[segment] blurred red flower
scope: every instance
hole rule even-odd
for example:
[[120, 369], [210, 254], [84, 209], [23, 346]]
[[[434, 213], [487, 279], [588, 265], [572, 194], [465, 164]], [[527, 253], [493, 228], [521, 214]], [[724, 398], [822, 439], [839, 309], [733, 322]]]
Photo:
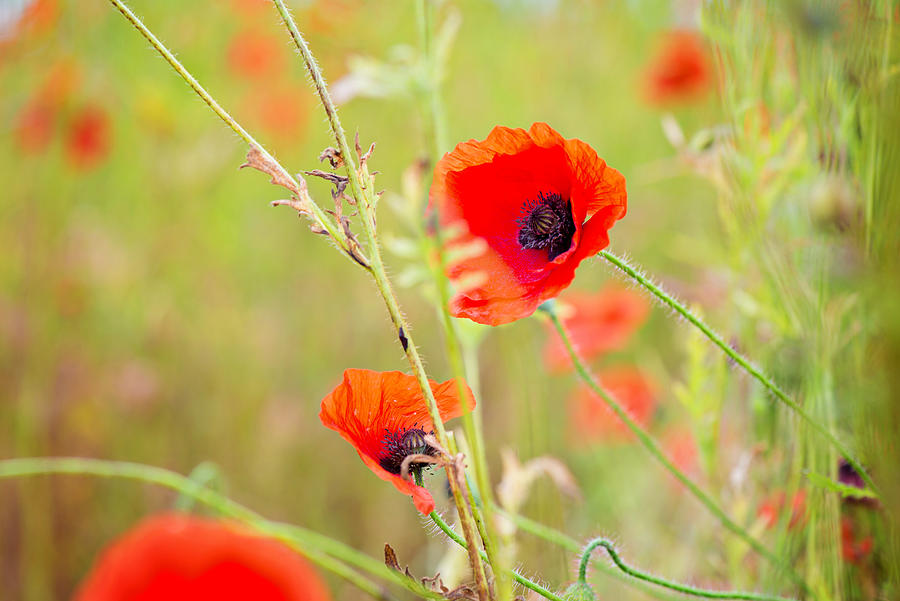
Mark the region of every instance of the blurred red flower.
[[111, 121], [105, 109], [97, 105], [87, 105], [78, 110], [72, 117], [68, 125], [65, 137], [65, 147], [67, 158], [73, 167], [83, 170], [93, 168], [106, 159], [110, 151], [111, 143]]
[[[428, 515], [434, 508], [433, 498], [427, 490], [401, 477], [401, 467], [406, 456], [413, 454], [432, 454], [433, 450], [423, 441], [426, 435], [433, 433], [433, 425], [416, 378], [396, 371], [382, 372], [360, 369], [349, 369], [344, 372], [343, 381], [322, 400], [320, 419], [325, 426], [336, 431], [356, 449], [361, 459], [379, 478], [392, 483], [402, 493], [412, 496], [417, 510]], [[443, 421], [463, 414], [455, 379], [439, 384], [430, 382]], [[470, 411], [476, 404], [470, 390], [466, 387], [467, 394], [466, 403]], [[425, 465], [413, 463], [411, 469], [421, 469]]]
[[32, 95], [16, 117], [14, 128], [16, 145], [22, 151], [28, 153], [37, 153], [45, 151], [52, 140], [59, 112], [67, 101], [78, 82], [80, 75], [77, 64], [70, 59], [61, 59], [51, 66], [46, 77], [41, 85]]
[[232, 5], [235, 11], [239, 13], [241, 16], [248, 17], [256, 16], [270, 9], [271, 3], [269, 0], [232, 0]]
[[[633, 435], [624, 422], [609, 408], [604, 400], [584, 384], [575, 391], [570, 413], [572, 429], [580, 439], [609, 442], [615, 440], [632, 439]], [[656, 408], [656, 397], [652, 384], [644, 374], [635, 368], [623, 366], [601, 371], [598, 376], [601, 385], [628, 413], [639, 425], [647, 427]]]
[[249, 115], [267, 135], [280, 140], [289, 140], [296, 144], [305, 133], [306, 119], [309, 110], [308, 99], [308, 92], [302, 88], [282, 87], [266, 85], [252, 91], [246, 100]]
[[250, 79], [256, 79], [268, 77], [283, 70], [285, 62], [284, 49], [277, 38], [272, 35], [253, 30], [247, 30], [234, 36], [230, 42], [227, 52], [227, 59], [230, 70], [236, 75]]
[[256, 535], [239, 525], [182, 514], [165, 514], [146, 519], [107, 547], [84, 580], [75, 596], [75, 601], [147, 601], [159, 599], [169, 601], [234, 601], [251, 599], [262, 601], [330, 601], [330, 595], [314, 569], [298, 554], [276, 540]]
[[[786, 499], [785, 491], [780, 491], [767, 496], [760, 505], [757, 511], [757, 517], [764, 520], [765, 528], [773, 528], [777, 523], [785, 507]], [[800, 489], [794, 495], [791, 502], [791, 514], [788, 527], [792, 529], [799, 525], [804, 518], [806, 510], [806, 490]]]
[[[622, 348], [629, 338], [646, 319], [649, 311], [649, 305], [642, 295], [631, 290], [615, 287], [608, 287], [596, 293], [570, 293], [558, 303], [560, 316], [574, 347], [582, 359], [587, 360], [603, 353]], [[547, 324], [550, 331], [544, 350], [544, 358], [548, 368], [555, 372], [573, 368], [568, 353], [552, 324]]]
[[874, 544], [872, 537], [868, 536], [858, 539], [856, 534], [853, 520], [848, 517], [843, 517], [841, 521], [842, 558], [847, 562], [856, 565], [861, 565], [866, 558], [872, 551]]
[[659, 104], [698, 100], [708, 91], [712, 83], [712, 67], [702, 38], [695, 31], [677, 30], [666, 33], [662, 39], [659, 48], [646, 73], [647, 94], [650, 101]]
[[[489, 325], [501, 325], [529, 315], [544, 301], [555, 297], [572, 282], [577, 265], [609, 244], [608, 231], [626, 212], [625, 178], [599, 158], [593, 149], [578, 139], [566, 140], [545, 123], [535, 123], [529, 130], [495, 127], [484, 141], [471, 140], [459, 144], [437, 163], [430, 193], [430, 207], [438, 211], [442, 225], [464, 228], [451, 242], [450, 248], [470, 248], [480, 242], [484, 251], [459, 260], [447, 270], [452, 280], [467, 276], [470, 285], [461, 289], [451, 301], [451, 314]], [[480, 282], [472, 282], [481, 273]]]

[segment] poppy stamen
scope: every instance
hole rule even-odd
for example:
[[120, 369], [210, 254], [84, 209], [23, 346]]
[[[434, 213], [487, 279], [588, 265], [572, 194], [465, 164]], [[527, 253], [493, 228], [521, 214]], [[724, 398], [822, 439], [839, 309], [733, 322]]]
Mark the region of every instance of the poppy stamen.
[[[434, 435], [433, 431], [429, 432], [417, 427], [402, 429], [396, 432], [386, 431], [384, 438], [384, 454], [379, 461], [380, 466], [390, 473], [400, 475], [404, 460], [411, 455], [425, 455], [434, 456], [438, 453], [424, 440], [427, 435]], [[428, 464], [413, 462], [410, 466], [410, 471], [420, 470]]]
[[548, 260], [552, 261], [571, 247], [573, 237], [576, 231], [576, 226], [573, 218], [571, 202], [563, 199], [561, 195], [554, 193], [545, 194], [540, 192], [537, 199], [532, 199], [525, 202], [522, 209], [523, 215], [517, 222], [519, 226], [518, 243], [524, 249], [548, 249]]

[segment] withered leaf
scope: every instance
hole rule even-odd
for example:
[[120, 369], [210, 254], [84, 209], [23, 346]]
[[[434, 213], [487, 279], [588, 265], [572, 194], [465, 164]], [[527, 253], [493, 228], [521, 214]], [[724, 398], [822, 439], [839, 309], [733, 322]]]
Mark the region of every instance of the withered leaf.
[[292, 192], [300, 198], [305, 198], [308, 194], [305, 183], [301, 178], [296, 185], [284, 171], [272, 158], [268, 156], [257, 146], [251, 146], [246, 156], [247, 162], [241, 165], [240, 168], [251, 167], [271, 176], [271, 183], [277, 185], [284, 187]]
[[384, 550], [384, 557], [385, 565], [390, 568], [397, 570], [398, 572], [402, 572], [395, 552], [389, 543], [385, 543]]
[[344, 160], [340, 151], [333, 147], [326, 147], [318, 158], [320, 162], [328, 160], [332, 168], [338, 168], [344, 164]]
[[335, 188], [334, 196], [337, 198], [341, 196], [349, 183], [349, 178], [337, 174], [315, 169], [317, 170], [304, 171], [304, 174], [324, 179], [334, 184]]

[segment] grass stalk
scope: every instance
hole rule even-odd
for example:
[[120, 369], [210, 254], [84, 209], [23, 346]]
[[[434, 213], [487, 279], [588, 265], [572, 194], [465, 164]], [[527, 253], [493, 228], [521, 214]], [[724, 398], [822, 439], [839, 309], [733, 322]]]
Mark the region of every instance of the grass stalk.
[[[244, 523], [259, 532], [281, 540], [307, 556], [323, 568], [332, 571], [376, 598], [384, 598], [385, 593], [379, 585], [349, 568], [350, 566], [402, 587], [423, 598], [438, 599], [443, 597], [415, 581], [345, 544], [310, 530], [269, 520], [238, 503], [181, 474], [162, 468], [137, 463], [86, 458], [24, 458], [0, 460], [0, 479], [54, 474], [85, 475], [106, 478], [118, 478], [144, 482], [168, 488], [205, 505], [228, 517]], [[323, 556], [331, 559], [322, 561]]]

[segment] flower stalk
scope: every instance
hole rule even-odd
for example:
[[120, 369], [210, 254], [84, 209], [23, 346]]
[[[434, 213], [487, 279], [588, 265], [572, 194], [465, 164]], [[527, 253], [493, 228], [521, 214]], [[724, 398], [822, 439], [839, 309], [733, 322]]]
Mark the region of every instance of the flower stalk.
[[802, 578], [788, 565], [728, 516], [718, 504], [669, 459], [654, 438], [631, 417], [620, 404], [602, 387], [594, 376], [590, 373], [574, 348], [567, 332], [556, 312], [554, 303], [550, 302], [541, 305], [541, 310], [547, 314], [560, 337], [579, 376], [607, 405], [616, 415], [635, 435], [648, 452], [670, 473], [689, 490], [694, 497], [727, 529], [736, 535], [774, 566], [787, 574], [799, 585], [811, 595], [811, 590]]
[[718, 591], [703, 589], [661, 578], [626, 565], [619, 555], [612, 541], [602, 537], [591, 540], [585, 547], [580, 558], [578, 580], [586, 584], [588, 565], [593, 551], [600, 547], [606, 550], [615, 565], [623, 572], [636, 579], [654, 584], [683, 594], [712, 599], [729, 599], [753, 601], [794, 601], [785, 597], [738, 591]]
[[791, 398], [770, 378], [744, 356], [731, 347], [725, 340], [701, 319], [685, 306], [646, 277], [624, 259], [604, 250], [598, 254], [612, 265], [637, 283], [664, 304], [673, 310], [702, 332], [704, 336], [724, 352], [728, 357], [759, 382], [775, 397], [799, 416], [811, 427], [829, 441], [860, 475], [871, 490], [877, 493], [877, 487], [861, 464], [835, 434], [816, 420]]
[[353, 256], [360, 252], [352, 248], [335, 224], [307, 192], [305, 184], [294, 177], [248, 132], [229, 114], [175, 57], [169, 50], [130, 9], [122, 0], [109, 0], [113, 5], [142, 35], [210, 108], [218, 116], [240, 137], [249, 145], [252, 153], [256, 151], [268, 167], [275, 171], [272, 177], [284, 182], [300, 196], [298, 202], [311, 213], [316, 225], [323, 229], [345, 255], [364, 267], [367, 261], [364, 256]]

